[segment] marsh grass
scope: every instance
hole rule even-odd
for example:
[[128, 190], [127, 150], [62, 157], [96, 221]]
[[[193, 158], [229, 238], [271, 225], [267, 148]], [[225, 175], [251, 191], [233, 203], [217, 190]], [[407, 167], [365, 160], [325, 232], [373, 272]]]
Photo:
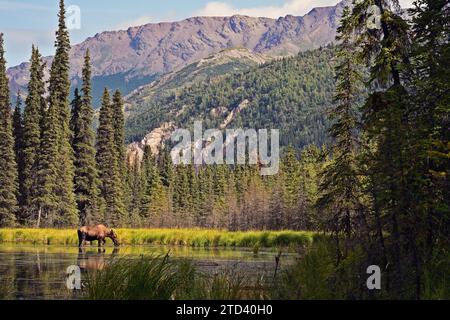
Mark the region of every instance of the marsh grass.
[[11, 298], [11, 294], [12, 294], [14, 290], [13, 289], [12, 281], [9, 280], [11, 279], [7, 279], [7, 281], [4, 281], [0, 282], [0, 300], [7, 300]]
[[[311, 244], [319, 235], [313, 232], [301, 231], [262, 231], [232, 232], [220, 230], [188, 229], [116, 229], [121, 243], [125, 245], [166, 245], [170, 246], [209, 247], [246, 247], [251, 248], [290, 247], [294, 248]], [[44, 229], [0, 229], [0, 243], [25, 243], [39, 245], [78, 245], [78, 242], [76, 230]]]
[[103, 269], [89, 272], [87, 276], [87, 283], [84, 298], [90, 300], [227, 300], [260, 299], [265, 298], [264, 287], [257, 281], [248, 282], [243, 274], [239, 275], [231, 270], [223, 270], [211, 275], [200, 273], [190, 261], [182, 260], [174, 260], [166, 256], [142, 256], [136, 259], [123, 257], [110, 260]]
[[88, 273], [87, 288], [86, 295], [88, 299], [93, 300], [169, 300], [172, 296], [177, 287], [181, 274], [177, 273], [177, 268], [169, 261], [169, 256], [161, 257], [142, 257], [137, 259], [121, 258], [111, 260], [104, 269], [95, 271]]

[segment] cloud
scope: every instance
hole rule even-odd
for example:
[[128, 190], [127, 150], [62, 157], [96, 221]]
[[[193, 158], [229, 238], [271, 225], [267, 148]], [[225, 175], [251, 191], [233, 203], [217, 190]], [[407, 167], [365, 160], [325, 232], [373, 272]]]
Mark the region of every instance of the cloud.
[[204, 7], [197, 12], [196, 15], [203, 16], [229, 16], [237, 14], [244, 15], [262, 17], [277, 18], [281, 16], [285, 16], [289, 14], [294, 15], [303, 15], [309, 12], [312, 8], [316, 7], [334, 5], [340, 1], [337, 0], [289, 0], [279, 6], [273, 5], [242, 8], [236, 8], [225, 2], [216, 1], [207, 3]]
[[[209, 2], [201, 9], [196, 12], [195, 15], [200, 16], [230, 16], [238, 14], [243, 15], [261, 17], [277, 18], [282, 16], [291, 15], [301, 16], [306, 14], [315, 7], [330, 6], [336, 5], [340, 0], [285, 0], [284, 4], [278, 5], [261, 6], [242, 8], [237, 8], [224, 1], [215, 1]], [[404, 7], [411, 7], [413, 0], [400, 0], [400, 4]]]
[[122, 22], [114, 27], [113, 29], [118, 29], [120, 30], [127, 29], [130, 27], [139, 26], [154, 22], [155, 22], [155, 20], [152, 16], [144, 15], [146, 16], [141, 16], [135, 19], [134, 19], [127, 21]]

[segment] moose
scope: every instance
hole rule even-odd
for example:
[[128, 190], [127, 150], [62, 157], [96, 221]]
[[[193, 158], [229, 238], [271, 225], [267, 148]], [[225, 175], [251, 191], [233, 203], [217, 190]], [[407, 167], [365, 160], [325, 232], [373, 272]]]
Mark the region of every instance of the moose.
[[102, 247], [106, 242], [106, 238], [110, 238], [113, 242], [116, 247], [120, 246], [118, 239], [117, 234], [114, 230], [109, 228], [104, 225], [98, 225], [94, 226], [84, 226], [79, 228], [78, 231], [79, 247], [81, 248], [84, 244], [86, 240], [90, 242], [94, 241], [98, 241], [98, 247]]

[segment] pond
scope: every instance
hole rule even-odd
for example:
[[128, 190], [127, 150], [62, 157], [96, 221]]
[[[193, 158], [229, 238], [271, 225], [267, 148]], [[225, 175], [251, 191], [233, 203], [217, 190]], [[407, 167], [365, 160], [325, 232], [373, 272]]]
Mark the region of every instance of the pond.
[[[99, 249], [93, 246], [81, 249], [74, 247], [52, 246], [13, 245], [0, 244], [0, 299], [24, 299], [28, 300], [77, 299], [81, 297], [80, 292], [73, 291], [66, 289], [66, 271], [69, 266], [79, 266], [83, 277], [87, 271], [102, 269], [109, 259], [116, 257], [138, 258], [142, 255], [150, 255], [157, 256], [169, 254], [172, 259], [189, 259], [201, 272], [212, 273], [230, 269], [242, 271], [250, 276], [273, 275], [276, 267], [275, 258], [278, 254], [275, 250], [271, 251], [261, 251], [256, 254], [247, 249], [211, 249], [183, 247], [148, 246], [114, 248], [110, 247]], [[281, 261], [281, 269], [295, 260], [296, 254], [283, 253]]]

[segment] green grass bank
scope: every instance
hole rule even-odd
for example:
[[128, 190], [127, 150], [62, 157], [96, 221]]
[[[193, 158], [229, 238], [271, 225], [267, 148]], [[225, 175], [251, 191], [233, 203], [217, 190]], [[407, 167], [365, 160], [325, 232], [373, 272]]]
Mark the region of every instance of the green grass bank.
[[[156, 245], [179, 246], [202, 247], [243, 247], [254, 248], [291, 247], [304, 246], [312, 243], [321, 236], [315, 232], [303, 231], [263, 231], [231, 232], [223, 230], [181, 229], [117, 229], [118, 236], [122, 245], [138, 246], [139, 245]], [[74, 229], [0, 229], [0, 243], [22, 243], [38, 245], [78, 245], [77, 231]], [[107, 239], [107, 245], [112, 245], [111, 241]]]

